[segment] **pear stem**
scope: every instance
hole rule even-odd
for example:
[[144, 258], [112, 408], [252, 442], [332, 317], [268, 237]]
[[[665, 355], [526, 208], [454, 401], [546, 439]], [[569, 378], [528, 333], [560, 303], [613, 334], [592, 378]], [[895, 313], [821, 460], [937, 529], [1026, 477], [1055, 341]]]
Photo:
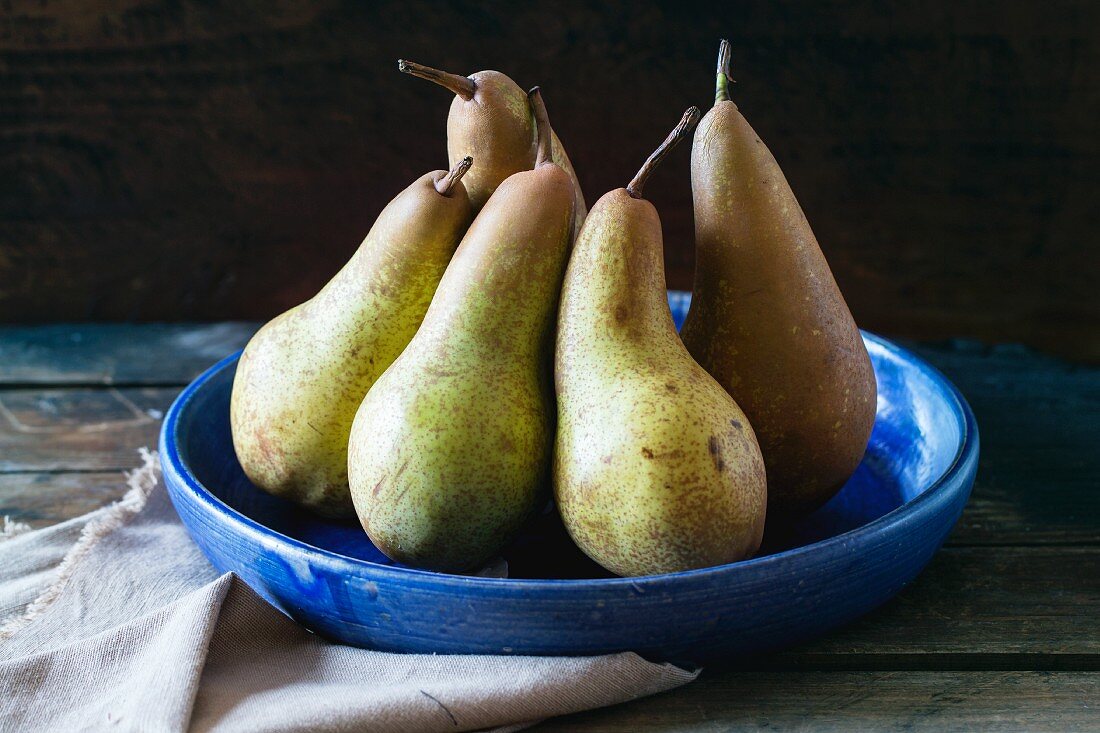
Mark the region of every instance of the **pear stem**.
[[466, 156], [452, 167], [449, 172], [436, 181], [434, 185], [438, 193], [444, 196], [449, 196], [454, 184], [462, 178], [470, 168], [473, 162], [473, 157]]
[[730, 75], [731, 53], [731, 46], [728, 40], [722, 39], [720, 42], [720, 47], [717, 66], [717, 75], [715, 99], [715, 103], [723, 101], [730, 101], [728, 86], [731, 81]]
[[465, 100], [472, 100], [477, 89], [475, 81], [467, 77], [446, 72], [430, 67], [402, 59], [398, 59], [398, 67], [401, 72], [431, 81], [444, 87]]
[[537, 141], [537, 151], [535, 163], [535, 167], [552, 161], [552, 152], [551, 129], [547, 111], [541, 93], [541, 88], [535, 85], [528, 93], [529, 106], [536, 125]]
[[649, 176], [669, 152], [693, 129], [700, 119], [700, 110], [694, 106], [686, 110], [680, 121], [664, 141], [647, 159], [626, 188], [631, 198], [642, 199], [642, 190]]

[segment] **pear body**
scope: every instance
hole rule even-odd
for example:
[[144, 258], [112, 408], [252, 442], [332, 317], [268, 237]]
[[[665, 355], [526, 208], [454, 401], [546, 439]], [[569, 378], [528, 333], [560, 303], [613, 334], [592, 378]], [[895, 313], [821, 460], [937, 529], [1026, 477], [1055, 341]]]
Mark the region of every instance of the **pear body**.
[[454, 573], [478, 568], [512, 538], [547, 493], [554, 415], [550, 370], [553, 326], [572, 231], [573, 184], [563, 169], [549, 163], [507, 178], [491, 197], [459, 245], [420, 328], [408, 347], [366, 394], [351, 430], [348, 465], [352, 496], [359, 519], [374, 544], [391, 559], [413, 566]]
[[750, 422], [729, 394], [690, 356], [676, 333], [666, 298], [661, 223], [653, 206], [621, 189], [608, 193], [595, 204], [574, 247], [563, 289], [554, 369], [558, 403], [558, 429], [554, 463], [555, 498], [568, 532], [581, 549], [600, 565], [620, 575], [631, 576], [680, 571], [734, 561], [753, 555], [762, 539], [767, 498], [764, 464]]
[[745, 410], [759, 439], [767, 469], [770, 520], [784, 520], [814, 510], [834, 495], [854, 471], [864, 454], [876, 413], [876, 384], [871, 362], [857, 327], [806, 218], [772, 154], [731, 101], [720, 101], [704, 116], [695, 133], [691, 166], [696, 228], [696, 268], [692, 305], [680, 335], [694, 357], [722, 384]]
[[247, 344], [235, 374], [230, 410], [233, 443], [240, 463], [250, 481], [267, 492], [290, 499], [327, 517], [354, 517], [347, 476], [347, 446], [353, 418], [367, 390], [408, 344], [418, 328], [446, 266], [474, 215], [462, 182], [455, 183], [447, 196], [438, 193], [434, 185], [447, 171], [435, 171], [417, 180], [385, 207], [354, 256], [315, 297], [268, 322]]
[[[453, 164], [468, 154], [478, 162], [463, 179], [476, 210], [480, 209], [502, 182], [515, 173], [532, 169], [536, 159], [537, 140], [536, 129], [528, 106], [527, 93], [505, 74], [495, 71], [482, 71], [469, 75], [478, 88], [472, 100], [455, 95], [448, 117], [448, 152]], [[568, 174], [574, 184], [575, 232], [579, 230], [587, 211], [580, 185], [568, 156], [556, 133], [552, 133], [552, 160]]]

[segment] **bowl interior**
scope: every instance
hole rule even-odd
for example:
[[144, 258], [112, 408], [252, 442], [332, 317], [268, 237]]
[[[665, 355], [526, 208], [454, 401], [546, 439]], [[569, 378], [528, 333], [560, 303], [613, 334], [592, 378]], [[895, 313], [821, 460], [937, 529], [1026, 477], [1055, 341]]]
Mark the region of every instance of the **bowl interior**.
[[[864, 459], [850, 480], [828, 504], [781, 534], [768, 532], [760, 556], [825, 539], [862, 526], [894, 510], [929, 488], [951, 467], [960, 449], [964, 429], [960, 409], [949, 386], [922, 362], [874, 336], [864, 336], [878, 379], [877, 418]], [[344, 524], [318, 518], [292, 504], [255, 488], [244, 475], [233, 450], [229, 422], [229, 400], [237, 359], [231, 359], [209, 375], [180, 412], [175, 436], [183, 464], [209, 492], [229, 507], [276, 532], [321, 549], [358, 560], [387, 565], [395, 564], [376, 549], [357, 524]], [[576, 549], [565, 533], [552, 507], [548, 506], [503, 554], [511, 578], [598, 578], [610, 576]]]

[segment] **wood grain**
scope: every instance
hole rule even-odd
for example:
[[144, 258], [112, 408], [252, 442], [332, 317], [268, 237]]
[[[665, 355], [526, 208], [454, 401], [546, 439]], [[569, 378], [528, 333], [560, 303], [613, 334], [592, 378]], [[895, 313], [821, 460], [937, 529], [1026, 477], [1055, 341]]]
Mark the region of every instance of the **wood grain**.
[[1095, 436], [1100, 435], [1100, 369], [1073, 364], [1036, 353], [1018, 345], [990, 347], [962, 340], [936, 345], [909, 345], [954, 381], [976, 413], [982, 443], [978, 476], [970, 503], [949, 542], [953, 544], [1100, 544], [1100, 492], [1095, 491], [1100, 471], [1100, 452], [1095, 451]]
[[105, 388], [99, 389], [78, 388], [74, 389], [16, 389], [0, 390], [0, 473], [55, 471], [119, 471], [134, 468], [137, 464], [137, 450], [141, 447], [156, 447], [162, 417], [179, 390], [175, 388]]
[[982, 731], [987, 733], [1029, 731], [1034, 733], [1095, 730], [1100, 693], [1100, 673], [952, 672], [915, 672], [791, 673], [747, 672], [708, 674], [684, 688], [628, 704], [559, 718], [534, 727], [538, 733], [557, 731], [576, 733], [634, 733], [638, 731], [675, 731], [679, 733], [714, 733], [734, 731], [805, 731], [847, 733], [858, 731], [933, 733]]
[[1100, 547], [975, 547], [971, 548], [944, 548], [910, 586], [880, 609], [849, 626], [797, 648], [768, 657], [767, 664], [781, 668], [878, 669], [1061, 669], [1100, 670]]
[[[534, 5], [459, 0], [441, 5], [418, 0], [361, 3], [321, 0], [292, 3], [126, 0], [39, 3], [15, 1], [0, 17], [0, 317], [6, 322], [96, 319], [176, 320], [268, 317], [311, 295], [347, 259], [384, 203], [422, 172], [443, 166], [447, 94], [396, 72], [394, 60], [403, 56], [459, 71], [501, 68], [523, 85], [542, 84], [554, 124], [572, 155], [589, 200], [625, 183], [684, 108], [711, 100], [716, 41], [726, 35], [734, 45], [735, 99], [782, 164], [817, 233], [860, 324], [885, 333], [932, 337], [958, 335], [1020, 342], [1100, 361], [1100, 300], [1094, 298], [1100, 162], [1095, 123], [1100, 116], [1100, 5], [1070, 1], [926, 4], [745, 2], [734, 16], [705, 4], [653, 0], [559, 3], [551, 14]], [[671, 156], [648, 190], [665, 223], [670, 283], [686, 287], [694, 262], [687, 154]]]
[[128, 489], [122, 472], [36, 473], [0, 474], [0, 517], [5, 516], [28, 525], [35, 529], [52, 525], [95, 510], [121, 498]]
[[224, 322], [213, 324], [144, 324], [139, 328], [126, 324], [54, 324], [38, 326], [0, 326], [0, 386], [65, 385], [84, 386], [98, 384], [120, 386], [155, 385], [185, 385], [207, 368], [225, 356], [242, 348], [260, 324], [253, 322]]

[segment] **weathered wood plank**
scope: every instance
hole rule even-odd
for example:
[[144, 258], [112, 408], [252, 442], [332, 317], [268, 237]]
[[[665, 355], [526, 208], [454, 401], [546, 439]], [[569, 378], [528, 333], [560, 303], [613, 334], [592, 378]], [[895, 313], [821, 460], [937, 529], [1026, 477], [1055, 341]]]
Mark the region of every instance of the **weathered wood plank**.
[[174, 388], [132, 388], [18, 389], [0, 390], [0, 472], [24, 472], [78, 470], [116, 471], [133, 468], [137, 461], [136, 450], [142, 446], [155, 447], [163, 415], [180, 390]]
[[941, 550], [922, 574], [898, 596], [870, 615], [821, 639], [772, 656], [765, 663], [782, 668], [922, 669], [929, 668], [990, 669], [1100, 669], [1100, 549], [1087, 547], [949, 547]]
[[679, 733], [713, 733], [739, 731], [805, 731], [847, 733], [854, 731], [893, 731], [911, 733], [965, 731], [1002, 732], [1030, 731], [1034, 733], [1095, 730], [1100, 702], [1100, 673], [992, 672], [749, 672], [705, 673], [698, 681], [668, 693], [614, 707], [554, 719], [533, 728], [540, 733], [559, 731], [575, 733], [634, 733], [638, 731], [675, 731]]
[[956, 384], [973, 408], [978, 420], [982, 444], [978, 475], [972, 499], [949, 543], [957, 544], [1100, 543], [1100, 493], [1095, 489], [1100, 478], [1100, 452], [1095, 450], [1096, 435], [1100, 435], [1100, 369], [1068, 363], [1016, 345], [984, 346], [973, 342], [959, 341], [942, 344], [908, 344], [942, 371]]
[[0, 474], [0, 517], [7, 516], [14, 520], [24, 523], [35, 529], [52, 525], [97, 509], [121, 498], [127, 490], [125, 476], [122, 472], [54, 473]]
[[55, 324], [40, 326], [0, 326], [0, 386], [59, 385], [158, 385], [185, 384], [222, 357], [243, 347], [260, 324], [250, 322], [225, 322], [209, 324]]

